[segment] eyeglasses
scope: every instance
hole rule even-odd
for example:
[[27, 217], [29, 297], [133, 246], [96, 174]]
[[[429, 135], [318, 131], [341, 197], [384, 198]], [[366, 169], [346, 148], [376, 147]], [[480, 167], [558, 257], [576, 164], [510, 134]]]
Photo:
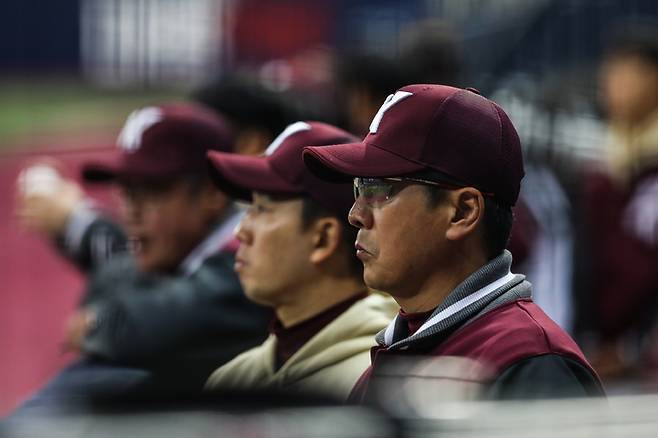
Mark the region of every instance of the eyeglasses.
[[360, 197], [368, 206], [378, 206], [388, 201], [407, 185], [412, 183], [433, 186], [445, 189], [454, 189], [462, 187], [459, 185], [426, 180], [418, 178], [403, 177], [371, 178], [357, 177], [353, 180], [354, 197], [356, 201]]

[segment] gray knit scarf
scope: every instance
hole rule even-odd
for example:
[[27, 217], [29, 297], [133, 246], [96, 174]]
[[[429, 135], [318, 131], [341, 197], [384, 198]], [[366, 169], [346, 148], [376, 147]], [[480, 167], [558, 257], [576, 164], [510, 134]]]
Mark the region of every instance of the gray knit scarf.
[[377, 343], [382, 346], [387, 346], [389, 350], [406, 350], [426, 343], [429, 339], [442, 338], [481, 316], [502, 305], [524, 298], [531, 298], [531, 284], [525, 280], [525, 276], [509, 273], [513, 257], [506, 249], [503, 253], [473, 273], [455, 288], [437, 308], [416, 333], [411, 336], [406, 337], [405, 323], [398, 316], [390, 323], [388, 327], [377, 334], [376, 339]]

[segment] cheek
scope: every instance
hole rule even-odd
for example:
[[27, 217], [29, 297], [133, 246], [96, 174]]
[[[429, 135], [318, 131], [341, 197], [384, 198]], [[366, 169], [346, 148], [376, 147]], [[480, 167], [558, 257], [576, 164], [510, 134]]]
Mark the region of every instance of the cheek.
[[299, 252], [295, 242], [295, 236], [284, 229], [278, 228], [264, 230], [260, 234], [254, 236], [254, 241], [251, 249], [251, 253], [254, 261], [254, 266], [258, 268], [258, 275], [269, 276], [272, 281], [284, 274], [288, 270], [290, 265], [296, 263]]
[[380, 249], [380, 254], [377, 260], [378, 275], [386, 277], [403, 279], [415, 275], [415, 273], [425, 261], [432, 256], [426, 252], [427, 242], [423, 241], [417, 241], [407, 236], [403, 236], [397, 235], [384, 240], [383, 245]]
[[142, 225], [145, 230], [152, 234], [155, 234], [167, 229], [168, 227], [168, 216], [166, 212], [161, 211], [161, 209], [153, 208], [145, 212], [142, 217]]
[[173, 239], [175, 238], [174, 228], [175, 226], [170, 216], [163, 212], [154, 210], [144, 215], [143, 222], [143, 228], [148, 235], [151, 241], [158, 244], [158, 246], [165, 245]]
[[149, 243], [149, 256], [158, 259], [176, 261], [182, 256], [181, 252], [185, 251], [186, 231], [186, 219], [183, 217], [178, 217], [171, 212], [164, 209], [153, 209], [143, 216], [143, 230], [147, 234]]
[[439, 228], [433, 219], [425, 215], [403, 215], [399, 214], [377, 224], [377, 236], [379, 253], [377, 259], [377, 264], [381, 275], [393, 277], [406, 277], [416, 275], [437, 263], [443, 257], [442, 252], [444, 245], [441, 244], [441, 233], [446, 231]]
[[424, 215], [394, 214], [380, 219], [376, 226], [381, 255], [387, 258], [391, 257], [396, 258], [405, 258], [432, 246], [437, 233], [433, 228], [434, 224]]
[[309, 262], [304, 260], [304, 251], [300, 246], [298, 233], [290, 233], [278, 228], [267, 233], [263, 232], [254, 235], [253, 242], [245, 253], [249, 263], [239, 275], [246, 295], [251, 301], [270, 306], [275, 306], [286, 299], [286, 292], [300, 280], [303, 274], [302, 268]]

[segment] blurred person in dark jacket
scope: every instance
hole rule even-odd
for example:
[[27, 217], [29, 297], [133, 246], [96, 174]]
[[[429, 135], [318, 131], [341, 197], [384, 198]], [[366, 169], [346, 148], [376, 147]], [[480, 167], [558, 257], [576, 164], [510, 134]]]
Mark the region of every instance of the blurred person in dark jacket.
[[398, 63], [404, 70], [407, 83], [426, 83], [458, 86], [463, 80], [465, 73], [464, 64], [462, 58], [462, 49], [459, 43], [459, 36], [449, 23], [439, 20], [425, 20], [419, 23], [415, 23], [402, 31], [401, 38], [401, 48]]
[[26, 169], [20, 178], [22, 204], [20, 214], [26, 227], [41, 232], [58, 243], [59, 250], [88, 275], [87, 287], [79, 308], [69, 321], [66, 348], [82, 353], [82, 359], [66, 369], [42, 391], [42, 396], [99, 395], [116, 394], [146, 385], [157, 387], [164, 383], [184, 389], [200, 389], [212, 370], [263, 339], [266, 332], [265, 311], [245, 299], [233, 267], [236, 244], [232, 232], [242, 215], [229, 198], [214, 187], [207, 172], [206, 151], [232, 151], [232, 135], [220, 117], [201, 105], [186, 103], [171, 103], [138, 109], [130, 115], [117, 141], [119, 149], [110, 161], [86, 163], [82, 177], [89, 182], [119, 185], [124, 222], [120, 227], [99, 211], [74, 181], [65, 179], [47, 166], [36, 166]]
[[[389, 96], [373, 119], [364, 142], [303, 149], [305, 162], [317, 175], [333, 181], [353, 180], [355, 201], [349, 215], [350, 223], [359, 228], [355, 249], [364, 266], [364, 281], [369, 287], [391, 293], [402, 309], [388, 327], [377, 335], [378, 346], [371, 352], [372, 364], [352, 391], [351, 400], [366, 401], [393, 393], [399, 399], [411, 397], [433, 397], [432, 393], [397, 395], [407, 387], [432, 384], [438, 393], [460, 382], [466, 385], [481, 384], [476, 394], [493, 399], [583, 396], [600, 396], [604, 393], [597, 375], [573, 340], [532, 301], [532, 286], [523, 275], [511, 273], [512, 254], [505, 249], [513, 221], [512, 207], [517, 201], [524, 172], [520, 141], [513, 125], [503, 109], [474, 90], [438, 85], [407, 85]], [[431, 375], [419, 374], [413, 360], [418, 357], [432, 360]], [[480, 366], [454, 366], [455, 357]], [[406, 358], [408, 366], [388, 368]]]
[[256, 80], [242, 74], [231, 74], [217, 79], [195, 90], [192, 96], [193, 100], [201, 103], [218, 112], [228, 123], [234, 135], [234, 152], [239, 154], [256, 155], [262, 153], [278, 134], [284, 130], [288, 125], [298, 120], [296, 108], [285, 99], [282, 94], [268, 89]]
[[394, 59], [368, 52], [345, 53], [337, 60], [336, 79], [339, 99], [339, 111], [343, 113], [349, 130], [361, 136], [366, 134], [371, 120], [392, 89], [396, 89], [407, 83], [402, 66]]
[[237, 198], [251, 201], [251, 206], [236, 229], [236, 235], [240, 243], [236, 258], [236, 268], [246, 295], [253, 301], [273, 308], [276, 318], [270, 329], [270, 336], [263, 344], [243, 353], [214, 372], [207, 383], [211, 389], [265, 389], [319, 394], [345, 400], [359, 377], [369, 364], [369, 352], [374, 343], [374, 335], [388, 323], [398, 310], [397, 304], [389, 297], [376, 293], [370, 294], [363, 282], [361, 265], [352, 250], [356, 231], [347, 221], [347, 214], [352, 203], [351, 185], [327, 183], [312, 175], [303, 164], [301, 151], [305, 145], [318, 145], [357, 140], [352, 135], [331, 125], [319, 122], [297, 122], [286, 128], [267, 150], [264, 157], [247, 157], [219, 152], [210, 152], [219, 187]]
[[591, 294], [597, 314], [597, 326], [601, 344], [595, 361], [604, 378], [613, 379], [638, 378], [638, 373], [645, 365], [648, 335], [656, 320], [656, 307], [658, 303], [658, 33], [656, 25], [634, 25], [620, 28], [605, 54], [600, 71], [601, 101], [609, 127], [603, 162], [589, 169], [585, 181], [585, 219], [589, 232], [591, 264]]
[[460, 50], [456, 35], [446, 23], [435, 21], [427, 21], [420, 23], [415, 23], [401, 33], [401, 47], [399, 56], [386, 56], [372, 52], [356, 51], [342, 54], [338, 59], [336, 69], [336, 80], [338, 91], [340, 111], [344, 114], [348, 128], [359, 135], [366, 135], [370, 122], [391, 91], [410, 83], [419, 83], [455, 85], [460, 82], [463, 68]]

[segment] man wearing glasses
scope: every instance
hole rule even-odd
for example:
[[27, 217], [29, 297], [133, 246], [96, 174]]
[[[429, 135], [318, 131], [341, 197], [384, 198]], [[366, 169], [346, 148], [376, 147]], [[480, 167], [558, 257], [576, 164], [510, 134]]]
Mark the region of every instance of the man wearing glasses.
[[330, 125], [318, 122], [297, 122], [285, 129], [273, 142], [262, 157], [251, 157], [212, 151], [209, 156], [215, 169], [215, 179], [219, 187], [237, 199], [251, 201], [251, 205], [235, 230], [240, 246], [237, 252], [235, 267], [247, 298], [273, 309], [275, 318], [270, 328], [271, 335], [263, 344], [245, 352], [214, 372], [207, 383], [208, 389], [271, 389], [285, 391], [300, 391], [328, 395], [344, 401], [370, 361], [369, 351], [375, 344], [373, 337], [390, 322], [399, 308], [391, 298], [378, 294], [369, 294], [362, 280], [362, 265], [352, 250], [356, 230], [347, 221], [347, 214], [352, 204], [349, 184], [337, 185], [319, 179], [309, 172], [302, 161], [302, 148], [308, 144], [323, 145], [357, 140], [351, 134]]
[[[478, 383], [478, 394], [490, 398], [533, 398], [567, 396], [595, 396], [604, 394], [599, 379], [573, 340], [532, 302], [531, 285], [524, 277], [510, 272], [512, 256], [505, 248], [513, 221], [511, 207], [515, 204], [524, 172], [519, 138], [509, 118], [501, 108], [472, 89], [465, 90], [439, 85], [410, 85], [402, 88], [388, 98], [374, 118], [364, 142], [304, 149], [304, 160], [308, 167], [322, 178], [333, 180], [353, 179], [355, 199], [348, 221], [360, 229], [355, 244], [357, 257], [363, 262], [365, 283], [370, 287], [390, 293], [401, 306], [401, 311], [388, 327], [377, 335], [377, 344], [371, 353], [372, 364], [354, 388], [351, 398], [362, 402], [381, 395], [392, 374], [412, 378], [415, 369], [399, 367], [400, 357], [460, 358], [472, 365], [469, 370], [459, 367], [458, 373], [432, 371], [433, 381], [448, 385], [451, 380], [467, 379]], [[390, 364], [399, 364], [394, 372], [390, 373]]]

